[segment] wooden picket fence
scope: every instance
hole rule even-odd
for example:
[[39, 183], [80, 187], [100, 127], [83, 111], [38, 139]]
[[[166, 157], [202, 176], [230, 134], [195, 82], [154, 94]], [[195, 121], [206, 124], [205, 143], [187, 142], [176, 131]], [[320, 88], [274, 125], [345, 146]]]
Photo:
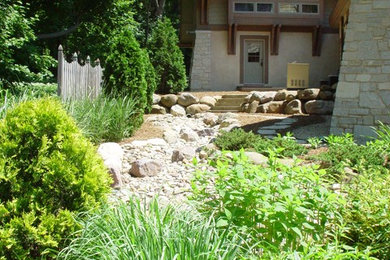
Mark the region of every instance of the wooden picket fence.
[[63, 100], [76, 99], [84, 99], [86, 98], [93, 99], [99, 96], [102, 90], [103, 70], [98, 59], [96, 62], [94, 67], [91, 65], [89, 55], [85, 61], [85, 65], [81, 65], [78, 63], [77, 54], [75, 53], [72, 58], [72, 62], [68, 63], [65, 58], [63, 53], [63, 49], [61, 44], [58, 49], [58, 94]]

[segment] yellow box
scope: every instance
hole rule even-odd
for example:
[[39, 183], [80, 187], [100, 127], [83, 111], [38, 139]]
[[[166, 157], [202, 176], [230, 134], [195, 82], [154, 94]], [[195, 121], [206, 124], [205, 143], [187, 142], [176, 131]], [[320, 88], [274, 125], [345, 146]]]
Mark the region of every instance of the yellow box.
[[288, 63], [287, 74], [287, 88], [299, 89], [308, 88], [309, 86], [309, 69], [310, 65], [307, 63]]

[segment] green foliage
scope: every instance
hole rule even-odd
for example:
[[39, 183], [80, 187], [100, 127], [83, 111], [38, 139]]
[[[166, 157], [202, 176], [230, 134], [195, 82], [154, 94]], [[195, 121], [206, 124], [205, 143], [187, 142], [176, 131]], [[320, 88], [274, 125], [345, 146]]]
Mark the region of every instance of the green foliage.
[[279, 134], [272, 139], [263, 138], [259, 138], [257, 142], [253, 145], [256, 151], [265, 155], [269, 155], [271, 150], [272, 151], [278, 150], [277, 151], [278, 156], [287, 157], [291, 157], [301, 155], [307, 153], [307, 149], [303, 146], [297, 143], [296, 140], [291, 133], [286, 133], [285, 137]]
[[157, 22], [157, 23], [153, 29], [151, 36], [148, 42], [148, 50], [151, 62], [154, 67], [156, 72], [157, 92], [162, 93], [176, 93], [184, 90], [187, 86], [187, 82], [184, 61], [183, 55], [178, 46], [179, 41], [176, 32], [168, 18], [165, 18]]
[[213, 218], [205, 218], [192, 211], [183, 211], [170, 207], [161, 209], [155, 201], [147, 206], [141, 206], [139, 202], [130, 201], [127, 205], [122, 204], [113, 208], [106, 207], [96, 214], [89, 216], [85, 221], [81, 219], [81, 225], [85, 228], [77, 234], [71, 244], [59, 254], [59, 259], [142, 259], [146, 260], [153, 259], [208, 259], [237, 259], [240, 255], [244, 256], [245, 251], [240, 247], [246, 243], [235, 233], [231, 230], [220, 231], [216, 229]]
[[308, 138], [307, 140], [311, 147], [311, 148], [316, 149], [322, 144], [322, 139], [318, 137], [310, 137], [312, 138]]
[[269, 167], [250, 164], [243, 151], [233, 153], [233, 160], [223, 155], [210, 163], [215, 167], [215, 171], [207, 172], [198, 172], [193, 180], [192, 185], [194, 195], [192, 199], [198, 201], [198, 209], [206, 214], [215, 214], [218, 226], [227, 226], [231, 223], [243, 229], [254, 237], [253, 242], [258, 242], [260, 247], [272, 252], [289, 251], [302, 251], [308, 243], [313, 241], [324, 243], [331, 238], [341, 220], [338, 211], [342, 205], [342, 201], [339, 196], [327, 189], [327, 183], [322, 180], [324, 171], [308, 167], [296, 167], [292, 168], [281, 165], [275, 160], [275, 154], [270, 153]]
[[259, 136], [254, 134], [251, 132], [246, 132], [242, 129], [240, 128], [236, 128], [229, 132], [223, 131], [222, 130], [220, 135], [216, 138], [215, 142], [214, 142], [220, 149], [225, 150], [237, 151], [241, 149], [253, 148], [254, 143], [259, 139]]
[[341, 136], [336, 136], [332, 135], [324, 138], [328, 145], [328, 151], [314, 157], [314, 159], [321, 160], [327, 169], [329, 176], [339, 179], [344, 176], [344, 168], [349, 167], [359, 172], [368, 169], [377, 169], [385, 172], [387, 167], [386, 162], [386, 150], [388, 146], [385, 145], [384, 141], [380, 140], [375, 140], [364, 145], [359, 145], [354, 142], [353, 135], [347, 133]]
[[273, 151], [277, 151], [277, 155], [283, 157], [291, 157], [307, 153], [307, 149], [303, 146], [298, 144], [292, 135], [293, 134], [287, 133], [285, 137], [278, 134], [278, 136], [272, 139], [264, 138], [259, 135], [256, 135], [251, 132], [246, 132], [240, 128], [236, 128], [229, 132], [224, 132], [216, 138], [215, 143], [220, 149], [224, 150], [228, 150], [237, 151], [243, 149], [254, 148], [256, 151], [265, 155], [269, 155]]
[[345, 242], [351, 245], [356, 246], [363, 250], [370, 247], [375, 256], [381, 259], [390, 259], [390, 176], [388, 171], [386, 174], [376, 171], [371, 170], [361, 174], [354, 179], [351, 184], [345, 186], [346, 196], [348, 203], [343, 212], [345, 224], [347, 228]]
[[5, 88], [11, 88], [15, 82], [47, 82], [53, 77], [49, 69], [55, 65], [55, 60], [51, 57], [47, 51], [39, 47], [34, 43], [35, 37], [32, 27], [38, 18], [34, 16], [29, 19], [26, 15], [29, 6], [23, 6], [21, 1], [14, 1], [6, 0], [0, 2], [0, 87]]
[[128, 96], [135, 100], [140, 113], [147, 107], [147, 94], [148, 87], [146, 79], [146, 73], [148, 62], [146, 53], [141, 49], [130, 28], [124, 28], [112, 41], [109, 57], [108, 55], [104, 71], [105, 83], [105, 93], [109, 95], [120, 96]]
[[80, 211], [85, 211], [97, 206], [109, 190], [110, 179], [101, 159], [96, 153], [95, 148], [83, 137], [73, 121], [63, 109], [59, 101], [52, 98], [43, 99], [23, 102], [8, 111], [4, 119], [0, 121], [0, 255], [8, 259], [38, 258], [41, 256], [54, 257], [53, 250], [60, 248], [65, 244], [67, 236], [77, 229], [77, 225], [74, 220], [74, 214]]
[[112, 98], [103, 96], [101, 96], [94, 100], [87, 99], [78, 101], [71, 101], [65, 104], [66, 108], [75, 120], [78, 126], [82, 131], [84, 135], [91, 139], [95, 143], [99, 143], [107, 141], [119, 141], [130, 136], [134, 131], [142, 122], [135, 101], [127, 97]]
[[155, 92], [157, 87], [156, 80], [156, 74], [153, 66], [151, 63], [149, 58], [147, 59], [146, 60], [146, 73], [145, 75], [147, 83], [147, 101], [146, 112], [150, 112], [151, 108], [153, 104], [153, 95]]

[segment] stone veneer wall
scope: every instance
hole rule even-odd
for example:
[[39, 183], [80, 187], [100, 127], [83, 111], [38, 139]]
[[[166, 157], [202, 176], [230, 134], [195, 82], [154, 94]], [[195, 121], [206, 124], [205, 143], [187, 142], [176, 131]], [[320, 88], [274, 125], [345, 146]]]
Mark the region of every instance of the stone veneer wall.
[[193, 52], [193, 56], [191, 74], [191, 91], [204, 90], [211, 90], [210, 82], [211, 62], [211, 31], [205, 31], [197, 30], [196, 35], [195, 44]]
[[350, 8], [349, 24], [347, 25], [344, 52], [340, 72], [339, 83], [336, 94], [335, 108], [333, 114], [331, 128], [331, 133], [338, 134], [345, 132], [353, 133], [358, 140], [364, 136], [370, 136], [374, 135], [372, 128], [377, 120], [379, 120], [385, 123], [390, 123], [390, 0], [352, 0]]

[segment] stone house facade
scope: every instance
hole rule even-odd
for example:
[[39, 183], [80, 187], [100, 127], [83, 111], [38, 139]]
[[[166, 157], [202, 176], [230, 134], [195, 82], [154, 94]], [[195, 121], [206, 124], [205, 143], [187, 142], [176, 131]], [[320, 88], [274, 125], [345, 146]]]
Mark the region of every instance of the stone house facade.
[[181, 26], [180, 31], [181, 47], [193, 48], [193, 54], [190, 86], [192, 91], [203, 90], [235, 90], [239, 87], [258, 88], [285, 88], [287, 83], [287, 64], [292, 62], [305, 63], [309, 64], [310, 68], [309, 82], [304, 82], [305, 87], [319, 87], [322, 80], [327, 80], [329, 75], [337, 75], [340, 67], [340, 59], [339, 36], [337, 28], [330, 28], [329, 20], [338, 0], [299, 0], [295, 1], [287, 0], [181, 0]]
[[340, 71], [338, 88], [336, 94], [335, 106], [332, 119], [331, 130], [332, 134], [339, 134], [343, 132], [349, 132], [354, 134], [358, 138], [375, 135], [372, 128], [378, 120], [390, 125], [390, 0], [339, 0], [339, 11], [335, 14], [334, 21], [346, 29], [344, 33], [345, 42]]

